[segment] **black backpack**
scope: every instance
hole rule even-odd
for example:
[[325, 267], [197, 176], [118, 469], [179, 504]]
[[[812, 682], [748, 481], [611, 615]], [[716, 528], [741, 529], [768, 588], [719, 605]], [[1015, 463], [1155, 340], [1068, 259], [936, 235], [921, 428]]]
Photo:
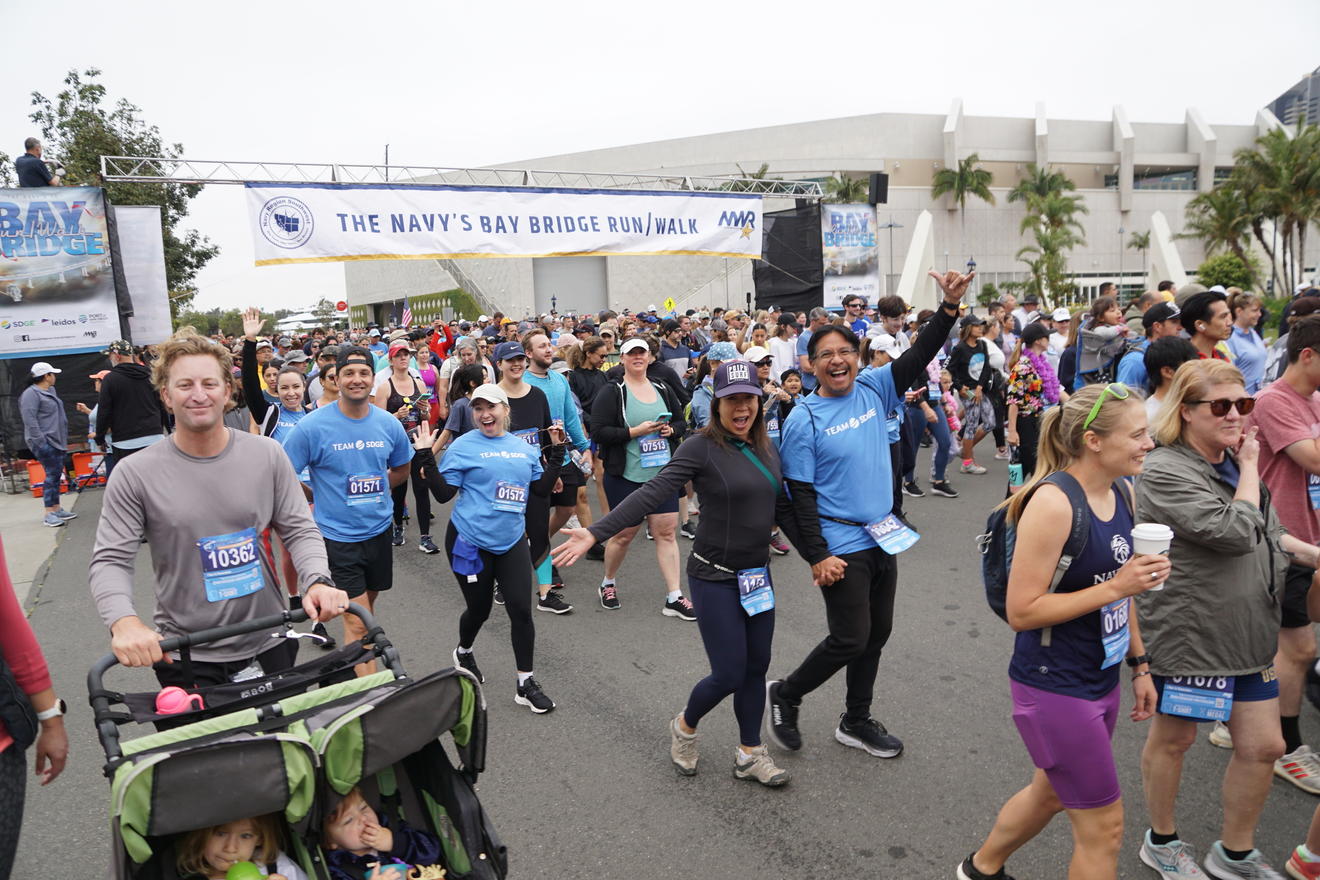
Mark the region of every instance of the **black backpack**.
[[[1009, 520], [1007, 505], [994, 509], [987, 520], [986, 532], [976, 538], [982, 557], [982, 576], [987, 602], [996, 615], [1007, 622], [1006, 600], [1007, 584], [1012, 564], [1017, 533], [1016, 524]], [[1044, 478], [1026, 491], [1030, 494], [1045, 483], [1053, 484], [1065, 493], [1071, 505], [1072, 517], [1071, 528], [1049, 586], [1049, 592], [1054, 592], [1074, 559], [1084, 551], [1089, 537], [1090, 511], [1084, 490], [1074, 477], [1063, 471], [1057, 471]], [[1120, 492], [1132, 510], [1133, 500], [1131, 492], [1125, 488]], [[1050, 642], [1050, 627], [1042, 632], [1041, 644], [1048, 647]]]

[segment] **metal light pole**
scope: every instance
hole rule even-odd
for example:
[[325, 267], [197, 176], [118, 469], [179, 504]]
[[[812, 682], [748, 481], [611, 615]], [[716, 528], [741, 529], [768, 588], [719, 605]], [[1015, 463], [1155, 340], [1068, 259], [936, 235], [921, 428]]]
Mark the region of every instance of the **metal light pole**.
[[[968, 274], [970, 275], [975, 272], [977, 265], [973, 257], [969, 257], [966, 265]], [[973, 291], [973, 303], [979, 303], [975, 289]]]
[[[903, 228], [903, 225], [894, 222], [891, 214], [890, 221], [886, 224], [877, 228], [889, 229], [889, 278], [894, 274], [894, 259], [893, 230], [896, 228]], [[890, 293], [887, 278], [886, 285], [886, 294]]]
[[551, 314], [557, 313], [557, 297], [552, 294], [551, 301]]
[[1119, 238], [1119, 253], [1118, 294], [1117, 300], [1121, 306], [1123, 303], [1123, 256], [1124, 244], [1123, 237], [1126, 231], [1121, 225], [1118, 230]]

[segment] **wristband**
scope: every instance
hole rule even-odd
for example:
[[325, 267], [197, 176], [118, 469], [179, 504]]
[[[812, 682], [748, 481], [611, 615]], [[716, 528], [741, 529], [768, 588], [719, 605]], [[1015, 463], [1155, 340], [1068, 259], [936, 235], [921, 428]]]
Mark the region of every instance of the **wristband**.
[[1129, 667], [1135, 668], [1140, 665], [1150, 663], [1151, 659], [1150, 655], [1148, 653], [1144, 653], [1137, 656], [1126, 657], [1126, 662]]
[[1138, 678], [1144, 676], [1148, 676], [1152, 674], [1148, 668], [1147, 670], [1134, 672], [1132, 676], [1132, 680], [1134, 681]]

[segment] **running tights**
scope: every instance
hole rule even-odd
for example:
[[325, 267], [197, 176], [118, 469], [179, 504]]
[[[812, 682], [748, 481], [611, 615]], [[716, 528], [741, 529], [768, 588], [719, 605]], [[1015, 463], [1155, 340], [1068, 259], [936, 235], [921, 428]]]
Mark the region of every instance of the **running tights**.
[[694, 729], [699, 721], [730, 694], [734, 695], [734, 711], [739, 727], [740, 743], [745, 746], [761, 745], [760, 731], [765, 699], [765, 675], [770, 662], [775, 613], [772, 609], [750, 617], [742, 608], [736, 583], [712, 582], [689, 576], [690, 593], [697, 615], [698, 626], [712, 671], [694, 686], [684, 712], [684, 721]]
[[411, 481], [416, 509], [416, 516], [420, 534], [425, 535], [430, 534], [430, 527], [432, 519], [429, 490], [426, 480], [421, 476], [419, 459], [415, 454], [410, 467], [410, 475], [409, 479], [392, 488], [391, 493], [393, 504], [393, 523], [397, 527], [402, 525], [408, 485]]
[[12, 744], [0, 754], [0, 878], [8, 878], [13, 865], [23, 818], [26, 780], [26, 751]]
[[[522, 536], [511, 548], [500, 554], [479, 550], [483, 570], [470, 582], [467, 576], [455, 575], [467, 606], [460, 619], [459, 647], [472, 648], [479, 632], [491, 613], [495, 586], [499, 584], [510, 621], [512, 643], [518, 672], [533, 672], [535, 634], [531, 611], [531, 563], [526, 538]], [[453, 548], [457, 533], [452, 523], [446, 529], [445, 548], [452, 568]]]
[[848, 721], [860, 723], [869, 717], [881, 652], [892, 631], [897, 572], [896, 559], [877, 547], [841, 555], [847, 565], [844, 576], [832, 585], [820, 589], [826, 608], [828, 635], [783, 682], [779, 693], [794, 704], [822, 685], [841, 669], [846, 669], [846, 707]]

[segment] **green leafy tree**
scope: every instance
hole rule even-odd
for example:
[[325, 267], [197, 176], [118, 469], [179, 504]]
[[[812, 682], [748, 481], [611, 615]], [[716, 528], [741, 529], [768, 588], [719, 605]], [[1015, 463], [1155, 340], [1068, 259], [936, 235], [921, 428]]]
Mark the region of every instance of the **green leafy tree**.
[[[1253, 148], [1236, 150], [1234, 170], [1227, 183], [1237, 188], [1247, 203], [1252, 234], [1270, 259], [1283, 267], [1284, 290], [1291, 290], [1302, 274], [1306, 237], [1310, 225], [1320, 219], [1320, 129], [1303, 121], [1294, 133], [1282, 128], [1274, 129], [1258, 138]], [[1273, 222], [1274, 234], [1265, 234], [1264, 223], [1267, 219]]]
[[995, 197], [989, 188], [992, 178], [991, 172], [979, 167], [979, 154], [973, 153], [958, 162], [956, 168], [942, 168], [933, 174], [931, 196], [937, 199], [947, 194], [951, 195], [959, 210], [961, 223], [961, 235], [965, 250], [966, 237], [965, 232], [966, 204], [968, 197], [976, 197], [991, 205], [995, 205]]
[[191, 200], [201, 191], [201, 185], [169, 183], [105, 183], [100, 176], [101, 155], [140, 156], [173, 158], [183, 156], [182, 144], [166, 142], [157, 126], [151, 125], [141, 118], [140, 109], [123, 98], [109, 106], [106, 87], [99, 81], [101, 71], [93, 67], [83, 71], [71, 70], [64, 80], [64, 88], [52, 99], [34, 90], [30, 118], [39, 128], [46, 153], [58, 157], [66, 169], [66, 185], [104, 186], [112, 205], [157, 205], [161, 207], [167, 288], [171, 291], [171, 309], [174, 316], [187, 309], [195, 292], [193, 284], [197, 272], [219, 253], [219, 248], [194, 230], [181, 228]]
[[1250, 240], [1252, 221], [1247, 199], [1240, 186], [1241, 180], [1229, 180], [1207, 192], [1199, 194], [1188, 203], [1185, 213], [1184, 231], [1175, 237], [1199, 240], [1207, 256], [1227, 251], [1244, 263], [1248, 260], [1246, 248]]
[[741, 192], [748, 192], [756, 189], [752, 181], [777, 180], [781, 178], [768, 177], [769, 163], [762, 163], [756, 171], [748, 173], [740, 164], [735, 163], [741, 179], [732, 181], [721, 185], [720, 189], [724, 191]]
[[1007, 198], [1010, 203], [1022, 201], [1030, 208], [1034, 201], [1053, 195], [1058, 195], [1076, 190], [1076, 184], [1061, 172], [1052, 171], [1047, 167], [1042, 168], [1033, 163], [1027, 165], [1026, 176], [1009, 193]]
[[220, 333], [230, 336], [236, 337], [241, 336], [243, 332], [242, 319], [242, 312], [235, 308], [226, 310], [220, 314], [218, 324]]
[[312, 310], [319, 325], [326, 328], [330, 327], [336, 318], [335, 304], [326, 298], [321, 298]]
[[850, 178], [842, 172], [837, 172], [836, 175], [827, 179], [824, 187], [826, 194], [824, 201], [834, 203], [861, 203], [866, 202], [869, 192], [869, 182], [865, 180]]
[[983, 306], [988, 306], [999, 298], [1000, 292], [997, 287], [993, 282], [988, 282], [981, 286], [977, 299], [978, 303]]
[[10, 155], [0, 150], [0, 187], [12, 187], [16, 185], [15, 173]]
[[1256, 275], [1256, 268], [1249, 262], [1245, 262], [1234, 254], [1224, 253], [1207, 258], [1197, 269], [1198, 281], [1207, 287], [1221, 285], [1227, 288], [1235, 286], [1244, 289], [1251, 289]]
[[1143, 276], [1147, 273], [1147, 253], [1150, 247], [1150, 231], [1144, 232], [1132, 232], [1127, 243], [1127, 247], [1138, 251], [1141, 255]]

